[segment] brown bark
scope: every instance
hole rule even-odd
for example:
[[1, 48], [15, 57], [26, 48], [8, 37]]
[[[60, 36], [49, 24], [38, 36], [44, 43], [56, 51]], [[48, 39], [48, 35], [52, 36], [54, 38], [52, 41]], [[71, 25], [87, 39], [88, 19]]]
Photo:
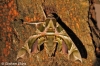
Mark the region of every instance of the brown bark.
[[[83, 56], [86, 55], [87, 55], [87, 59], [86, 57], [82, 59], [83, 61], [82, 63], [76, 62], [75, 62], [68, 60], [67, 59], [65, 55], [61, 55], [60, 53], [57, 53], [57, 56], [54, 58], [49, 58], [48, 60], [46, 53], [45, 55], [45, 51], [43, 51], [39, 54], [35, 56], [40, 56], [40, 59], [45, 59], [45, 61], [43, 62], [38, 62], [36, 58], [37, 57], [31, 58], [25, 58], [23, 62], [24, 64], [25, 62], [27, 66], [45, 66], [45, 64], [52, 66], [91, 66], [93, 65], [96, 58], [95, 55], [95, 46], [96, 48], [98, 41], [99, 43], [99, 39], [97, 40], [96, 40], [98, 37], [96, 35], [97, 34], [100, 38], [100, 35], [98, 35], [98, 33], [100, 34], [97, 29], [96, 28], [94, 23], [91, 22], [93, 22], [90, 18], [88, 19], [89, 6], [91, 9], [93, 6], [91, 3], [90, 5], [88, 0], [72, 0], [74, 1], [66, 0], [30, 0], [3, 0], [1, 1], [0, 2], [0, 16], [1, 14], [0, 19], [0, 47], [0, 63], [3, 62], [8, 62], [17, 63], [16, 58], [18, 50], [23, 46], [25, 41], [32, 35], [35, 34], [36, 27], [33, 25], [26, 25], [22, 23], [26, 22], [41, 21], [42, 21], [46, 20], [43, 18], [45, 18], [41, 7], [48, 10], [47, 11], [48, 13], [46, 14], [53, 12], [57, 13], [62, 20], [65, 24], [65, 25], [71, 29], [71, 31], [65, 31], [67, 32], [71, 35], [70, 32], [74, 32], [73, 33], [76, 37], [75, 37], [71, 39], [73, 39], [77, 45], [79, 45], [80, 48], [80, 43], [85, 47], [87, 54], [84, 53], [84, 51], [82, 52]], [[95, 10], [91, 10], [90, 8], [91, 15], [92, 13], [92, 17], [94, 20], [96, 19], [95, 14]], [[49, 8], [52, 8], [56, 10], [52, 10]], [[89, 29], [92, 28], [93, 28], [93, 30]], [[92, 3], [94, 2], [89, 2]], [[72, 37], [73, 37], [73, 35], [71, 36]], [[94, 41], [95, 43], [92, 42]], [[95, 35], [95, 31], [96, 33]], [[81, 49], [80, 50], [81, 52]], [[77, 37], [77, 39], [76, 38]]]

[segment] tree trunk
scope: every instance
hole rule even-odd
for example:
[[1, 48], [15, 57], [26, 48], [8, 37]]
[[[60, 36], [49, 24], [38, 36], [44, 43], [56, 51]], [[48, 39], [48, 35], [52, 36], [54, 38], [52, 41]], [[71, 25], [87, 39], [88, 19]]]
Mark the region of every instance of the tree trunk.
[[[91, 8], [92, 8], [94, 2], [91, 0], [92, 1], [86, 0], [71, 0], [73, 1], [67, 0], [29, 0], [4, 0], [0, 1], [0, 16], [1, 14], [0, 19], [0, 46], [1, 44], [0, 51], [1, 51], [0, 56], [0, 61], [1, 65], [7, 65], [9, 66], [9, 63], [15, 63], [16, 66], [19, 64], [20, 66], [21, 64], [24, 66], [24, 65], [29, 66], [93, 66], [91, 65], [97, 66], [94, 64], [98, 64], [96, 62], [99, 56], [95, 55], [95, 50], [100, 44], [100, 32], [95, 25], [97, 25], [92, 22], [95, 22], [91, 19], [93, 19], [96, 21], [95, 15], [97, 14], [94, 14], [95, 10], [91, 12]], [[77, 47], [81, 48], [77, 50], [81, 51], [80, 52], [82, 57], [82, 63], [74, 61], [71, 61], [64, 57], [66, 56], [59, 53], [57, 55], [55, 58], [48, 58], [46, 53], [43, 51], [40, 52], [40, 54], [38, 54], [39, 59], [38, 59], [35, 57], [30, 57], [20, 61], [19, 62], [16, 59], [18, 51], [23, 47], [25, 42], [28, 38], [34, 34], [37, 34], [35, 33], [36, 29], [36, 26], [34, 25], [27, 25], [23, 23], [28, 22], [34, 22], [45, 21], [44, 12], [43, 14], [43, 9], [47, 9], [48, 14], [49, 13], [53, 13], [54, 12], [60, 17], [63, 22], [70, 30], [65, 29], [66, 32], [71, 38]], [[45, 61], [39, 62], [37, 61], [42, 59], [45, 59]], [[52, 11], [49, 9], [51, 8], [55, 9]], [[95, 0], [97, 4], [98, 3], [100, 2]], [[61, 22], [60, 24], [63, 26]], [[85, 50], [82, 49], [84, 48]], [[99, 36], [99, 40], [98, 38]], [[20, 62], [22, 63], [18, 63]]]

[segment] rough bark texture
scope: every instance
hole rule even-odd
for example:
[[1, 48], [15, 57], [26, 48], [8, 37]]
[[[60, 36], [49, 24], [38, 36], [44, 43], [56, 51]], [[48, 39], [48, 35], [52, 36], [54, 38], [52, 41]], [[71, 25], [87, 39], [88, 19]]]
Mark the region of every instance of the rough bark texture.
[[[89, 13], [89, 8], [92, 8], [93, 2], [86, 0], [23, 0], [0, 0], [0, 47], [0, 63], [3, 62], [9, 62], [16, 63], [19, 61], [16, 61], [16, 56], [19, 49], [23, 46], [25, 41], [32, 35], [35, 34], [36, 27], [33, 25], [26, 25], [22, 23], [26, 22], [39, 21], [44, 21], [44, 15], [41, 6], [44, 6], [44, 8], [54, 8], [56, 12], [60, 17], [65, 24], [71, 29], [73, 33], [76, 37], [74, 37], [75, 40], [78, 45], [80, 45], [80, 43], [84, 45], [87, 52], [87, 54], [84, 54], [84, 51], [83, 54], [84, 55], [87, 55], [87, 58], [83, 58], [82, 60], [84, 61], [82, 63], [70, 61], [71, 60], [67, 60], [66, 56], [59, 53], [56, 54], [58, 55], [54, 58], [48, 58], [44, 51], [40, 52], [40, 54], [37, 54], [36, 57], [25, 58], [25, 59], [20, 62], [25, 63], [26, 63], [26, 66], [93, 66], [91, 65], [97, 66], [94, 64], [99, 64], [94, 61], [98, 61], [96, 59], [97, 54], [95, 57], [95, 48], [99, 46], [100, 38], [100, 32], [96, 28], [93, 20], [91, 19], [92, 18], [95, 19], [95, 15], [93, 11], [92, 10], [92, 15], [90, 19], [89, 16], [88, 11]], [[38, 55], [41, 60], [41, 62], [38, 62], [37, 55]], [[89, 28], [93, 28], [95, 30], [93, 33], [93, 30]], [[97, 2], [98, 4], [99, 2], [100, 1], [96, 0]], [[72, 36], [69, 37], [73, 37], [73, 34]], [[47, 10], [50, 11], [50, 9]], [[97, 32], [96, 34], [94, 33]], [[97, 37], [96, 35], [97, 33]], [[96, 40], [97, 38], [98, 40]], [[98, 38], [99, 36], [99, 39]]]
[[99, 21], [97, 19], [100, 17], [97, 17], [97, 10], [96, 12], [97, 7], [95, 7], [95, 3], [96, 4], [100, 5], [100, 1], [98, 0], [92, 0], [90, 1], [90, 5], [89, 18], [89, 26], [91, 31], [91, 35], [95, 49], [95, 53], [96, 57], [94, 64], [94, 66], [99, 66], [100, 65], [99, 61], [100, 63], [100, 30], [98, 26], [99, 24], [98, 25]]

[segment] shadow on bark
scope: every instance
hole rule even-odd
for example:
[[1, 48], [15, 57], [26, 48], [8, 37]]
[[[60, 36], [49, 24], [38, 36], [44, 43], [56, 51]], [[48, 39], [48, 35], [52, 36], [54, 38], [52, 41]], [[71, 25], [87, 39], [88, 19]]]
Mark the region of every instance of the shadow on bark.
[[64, 24], [64, 23], [61, 19], [56, 13], [52, 13], [54, 17], [61, 26], [63, 27], [66, 32], [70, 37], [78, 49], [80, 53], [82, 58], [87, 58], [87, 52], [85, 47], [81, 41], [70, 28]]
[[100, 66], [100, 58], [96, 58], [95, 62], [94, 62], [93, 66]]

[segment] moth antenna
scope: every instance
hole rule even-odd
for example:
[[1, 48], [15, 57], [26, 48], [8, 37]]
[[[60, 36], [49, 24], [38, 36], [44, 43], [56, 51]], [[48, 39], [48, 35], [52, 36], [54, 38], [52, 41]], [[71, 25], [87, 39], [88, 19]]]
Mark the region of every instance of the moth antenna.
[[40, 6], [41, 9], [43, 13], [45, 19], [46, 19], [46, 15], [44, 11], [42, 6]]

